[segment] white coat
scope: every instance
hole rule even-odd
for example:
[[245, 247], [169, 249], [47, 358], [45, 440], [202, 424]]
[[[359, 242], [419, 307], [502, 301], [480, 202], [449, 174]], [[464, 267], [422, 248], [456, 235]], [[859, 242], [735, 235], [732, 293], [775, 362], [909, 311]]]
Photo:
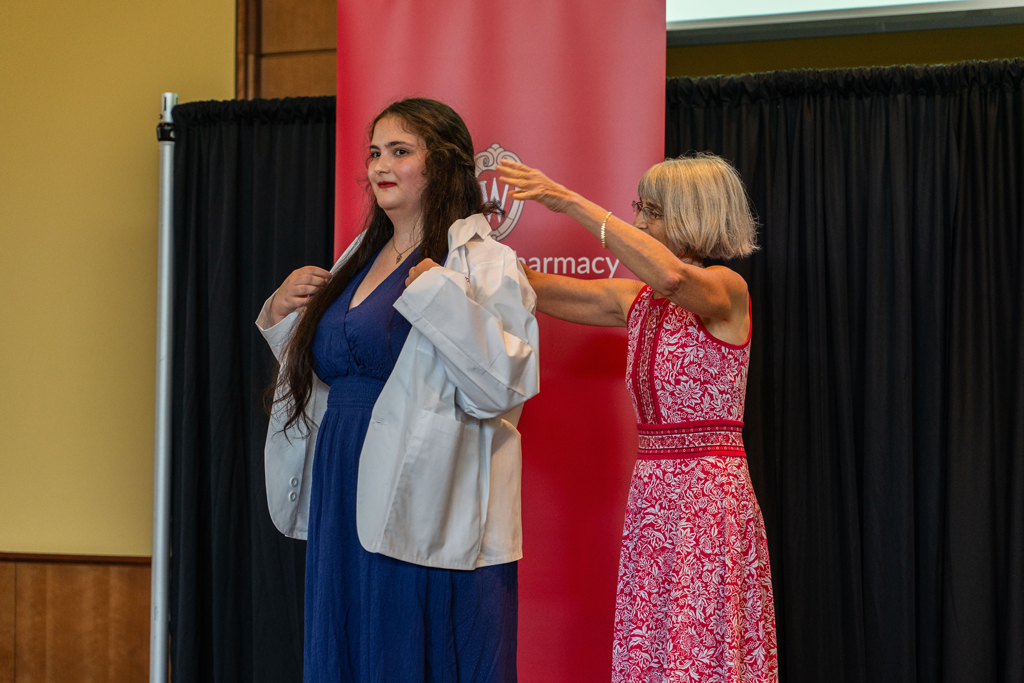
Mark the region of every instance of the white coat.
[[[539, 391], [538, 328], [534, 313], [537, 301], [514, 252], [491, 238], [487, 219], [478, 214], [454, 223], [449, 230], [449, 255], [443, 267], [426, 271], [405, 290], [394, 306], [413, 326], [374, 408], [360, 457], [357, 487], [357, 532], [364, 549], [425, 566], [467, 570], [522, 558], [520, 499], [521, 441], [516, 427], [523, 403]], [[310, 480], [317, 430], [326, 408], [327, 386], [314, 377], [314, 389], [306, 412], [315, 426], [281, 432], [286, 412], [278, 402], [271, 416], [265, 452], [266, 485], [271, 516], [277, 528], [290, 537], [307, 538]], [[270, 297], [256, 322], [279, 361], [298, 316], [295, 312], [271, 327]], [[336, 270], [354, 250], [358, 237], [331, 270]]]

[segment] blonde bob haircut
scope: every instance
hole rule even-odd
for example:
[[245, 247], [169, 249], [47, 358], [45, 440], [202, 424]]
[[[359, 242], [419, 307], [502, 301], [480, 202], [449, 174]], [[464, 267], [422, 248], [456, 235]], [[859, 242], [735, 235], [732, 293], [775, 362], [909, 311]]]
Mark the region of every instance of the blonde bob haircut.
[[740, 176], [733, 166], [720, 157], [709, 153], [695, 153], [664, 161], [650, 168], [640, 180], [638, 189], [641, 200], [663, 215], [666, 236], [678, 254], [724, 260], [745, 257], [756, 251], [756, 224]]

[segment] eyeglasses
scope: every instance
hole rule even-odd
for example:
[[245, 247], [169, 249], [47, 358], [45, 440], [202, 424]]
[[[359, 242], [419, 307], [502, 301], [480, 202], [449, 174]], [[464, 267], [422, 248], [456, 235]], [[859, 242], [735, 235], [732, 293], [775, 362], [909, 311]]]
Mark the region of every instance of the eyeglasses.
[[662, 218], [662, 214], [649, 207], [643, 205], [643, 201], [633, 201], [632, 205], [634, 212], [634, 217], [638, 216], [642, 211], [646, 222], [651, 222], [656, 221]]

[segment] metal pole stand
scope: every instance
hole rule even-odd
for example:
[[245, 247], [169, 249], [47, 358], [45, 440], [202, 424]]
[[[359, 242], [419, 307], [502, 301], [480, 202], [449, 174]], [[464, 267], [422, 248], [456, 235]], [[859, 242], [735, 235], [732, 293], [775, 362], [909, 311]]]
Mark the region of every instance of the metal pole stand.
[[172, 112], [179, 97], [174, 93], [164, 93], [162, 97], [161, 118], [157, 130], [160, 170], [158, 233], [158, 282], [155, 427], [152, 574], [151, 572], [150, 683], [166, 683], [169, 679], [168, 639], [169, 615], [170, 503], [171, 449], [171, 408], [173, 257], [173, 183], [174, 131]]

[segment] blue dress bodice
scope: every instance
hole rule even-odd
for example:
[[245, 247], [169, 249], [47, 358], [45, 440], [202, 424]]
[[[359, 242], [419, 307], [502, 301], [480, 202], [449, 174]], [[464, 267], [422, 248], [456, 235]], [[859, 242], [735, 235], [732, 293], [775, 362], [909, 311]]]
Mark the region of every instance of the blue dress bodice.
[[388, 379], [411, 328], [410, 324], [392, 306], [404, 290], [404, 283], [410, 266], [417, 261], [418, 248], [406, 258], [406, 262], [392, 273], [357, 306], [350, 309], [351, 299], [374, 263], [372, 258], [352, 280], [342, 294], [325, 313], [318, 327], [313, 344], [316, 374], [327, 384], [332, 386], [337, 380], [352, 376], [372, 378], [384, 383]]

